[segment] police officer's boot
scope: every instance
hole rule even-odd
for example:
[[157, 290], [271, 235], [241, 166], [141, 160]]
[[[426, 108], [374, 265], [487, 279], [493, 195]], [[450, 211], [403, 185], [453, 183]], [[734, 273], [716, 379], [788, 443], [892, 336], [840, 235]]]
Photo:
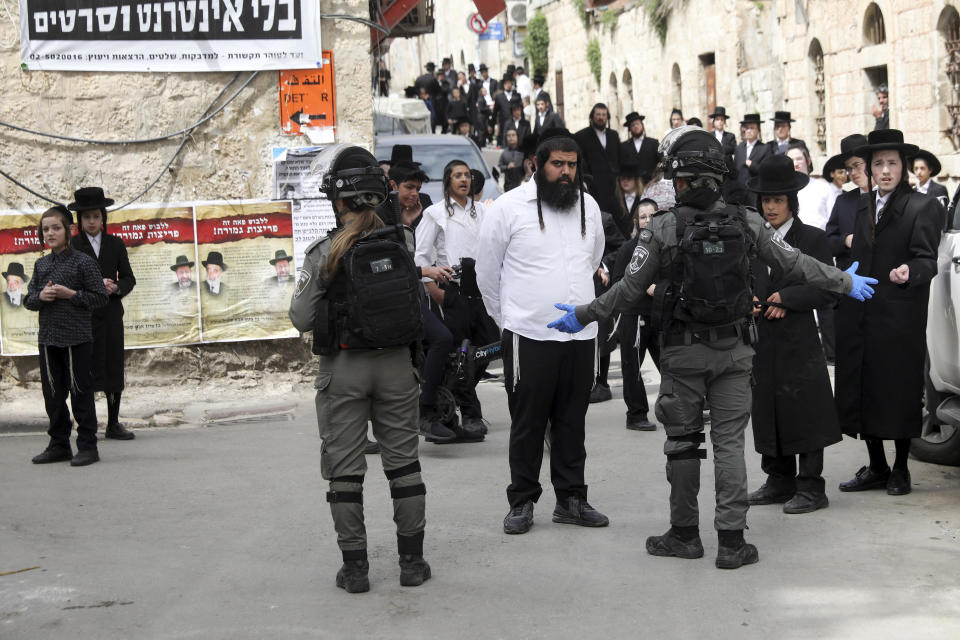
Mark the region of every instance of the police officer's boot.
[[719, 545], [716, 566], [721, 569], [737, 569], [746, 564], [752, 564], [758, 562], [759, 558], [757, 548], [753, 545], [745, 542], [743, 535], [743, 530], [718, 530]]
[[431, 577], [429, 564], [423, 559], [423, 546], [425, 519], [425, 497], [426, 489], [421, 477], [419, 460], [396, 469], [384, 471], [389, 483], [394, 506], [394, 518], [397, 528], [399, 562], [401, 571], [400, 582], [402, 586], [418, 586]]
[[429, 564], [423, 559], [423, 531], [418, 534], [411, 536], [398, 535], [398, 544], [400, 575], [400, 585], [405, 586], [419, 586], [431, 577], [431, 570]]
[[696, 559], [704, 556], [704, 551], [700, 537], [698, 526], [672, 526], [664, 535], [648, 537], [646, 541], [646, 550], [651, 555], [665, 557], [675, 557], [687, 559]]
[[370, 587], [368, 578], [369, 566], [366, 549], [361, 550], [346, 550], [342, 551], [344, 561], [336, 576], [336, 586], [344, 589], [349, 593], [360, 593], [369, 591]]
[[365, 592], [369, 590], [369, 582], [367, 576], [369, 566], [367, 561], [366, 540], [362, 499], [362, 488], [363, 476], [341, 476], [330, 479], [330, 490], [325, 498], [329, 504], [344, 562], [336, 577], [336, 585], [351, 593]]

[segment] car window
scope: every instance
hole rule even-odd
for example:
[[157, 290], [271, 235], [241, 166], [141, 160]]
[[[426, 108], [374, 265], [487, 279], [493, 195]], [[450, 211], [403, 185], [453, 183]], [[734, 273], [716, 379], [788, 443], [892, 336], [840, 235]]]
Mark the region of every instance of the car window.
[[[487, 178], [491, 178], [477, 149], [472, 145], [426, 145], [420, 146], [413, 145], [413, 158], [422, 165], [423, 170], [432, 182], [442, 180], [444, 168], [449, 161], [456, 159], [464, 161], [470, 168], [479, 170]], [[379, 158], [390, 158], [392, 147], [377, 146], [375, 155]]]

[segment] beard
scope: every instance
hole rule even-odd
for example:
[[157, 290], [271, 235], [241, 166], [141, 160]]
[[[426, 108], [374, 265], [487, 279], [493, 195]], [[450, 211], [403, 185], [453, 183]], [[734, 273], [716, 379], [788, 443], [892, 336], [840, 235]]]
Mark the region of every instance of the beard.
[[558, 211], [568, 211], [577, 203], [579, 194], [579, 186], [572, 180], [566, 180], [560, 177], [555, 181], [549, 181], [546, 177], [541, 175], [538, 181], [538, 192], [543, 202], [552, 208]]

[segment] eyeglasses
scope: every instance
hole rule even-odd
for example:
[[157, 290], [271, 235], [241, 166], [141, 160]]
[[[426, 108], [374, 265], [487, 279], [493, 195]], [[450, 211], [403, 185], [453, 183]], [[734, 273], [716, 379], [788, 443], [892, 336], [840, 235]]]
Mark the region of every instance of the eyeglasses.
[[846, 172], [848, 175], [853, 173], [855, 171], [859, 171], [864, 169], [867, 164], [863, 161], [858, 161], [850, 164], [849, 166], [845, 167]]

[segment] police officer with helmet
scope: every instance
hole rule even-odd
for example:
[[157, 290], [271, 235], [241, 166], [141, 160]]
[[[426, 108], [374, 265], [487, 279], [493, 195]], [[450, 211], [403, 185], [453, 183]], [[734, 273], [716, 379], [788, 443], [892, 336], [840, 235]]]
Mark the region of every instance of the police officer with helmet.
[[678, 206], [655, 216], [648, 227], [639, 232], [637, 245], [623, 279], [589, 305], [555, 305], [568, 313], [548, 326], [572, 333], [591, 322], [633, 309], [653, 284], [653, 322], [661, 331], [661, 385], [655, 413], [666, 429], [666, 474], [670, 486], [670, 528], [664, 535], [648, 537], [645, 547], [651, 555], [690, 558], [703, 557], [697, 499], [700, 486], [700, 460], [705, 458], [702, 410], [704, 398], [709, 402], [717, 500], [714, 523], [719, 539], [716, 567], [732, 570], [758, 561], [757, 548], [743, 540], [748, 502], [743, 440], [751, 408], [750, 376], [756, 335], [752, 319], [751, 259], [755, 257], [812, 285], [862, 300], [871, 297], [876, 280], [855, 275], [856, 263], [845, 273], [792, 249], [754, 209], [726, 204], [721, 197], [723, 177], [728, 171], [723, 149], [714, 136], [697, 126], [684, 126], [670, 131], [659, 146], [666, 177], [673, 178]]
[[397, 531], [401, 586], [418, 586], [431, 577], [430, 567], [423, 557], [425, 494], [418, 458], [418, 379], [413, 359], [418, 359], [422, 329], [420, 277], [437, 275], [415, 267], [412, 256], [414, 238], [411, 229], [400, 225], [386, 226], [374, 211], [388, 196], [387, 180], [373, 155], [355, 145], [333, 145], [319, 155], [311, 170], [322, 172], [321, 190], [332, 202], [338, 227], [308, 247], [288, 313], [294, 326], [302, 332], [313, 331], [315, 353], [319, 354], [316, 407], [322, 445], [321, 474], [329, 483], [328, 500], [344, 562], [336, 577], [336, 585], [352, 593], [369, 591], [367, 550], [362, 491], [367, 466], [364, 456], [368, 419], [381, 446], [382, 466], [389, 482]]

